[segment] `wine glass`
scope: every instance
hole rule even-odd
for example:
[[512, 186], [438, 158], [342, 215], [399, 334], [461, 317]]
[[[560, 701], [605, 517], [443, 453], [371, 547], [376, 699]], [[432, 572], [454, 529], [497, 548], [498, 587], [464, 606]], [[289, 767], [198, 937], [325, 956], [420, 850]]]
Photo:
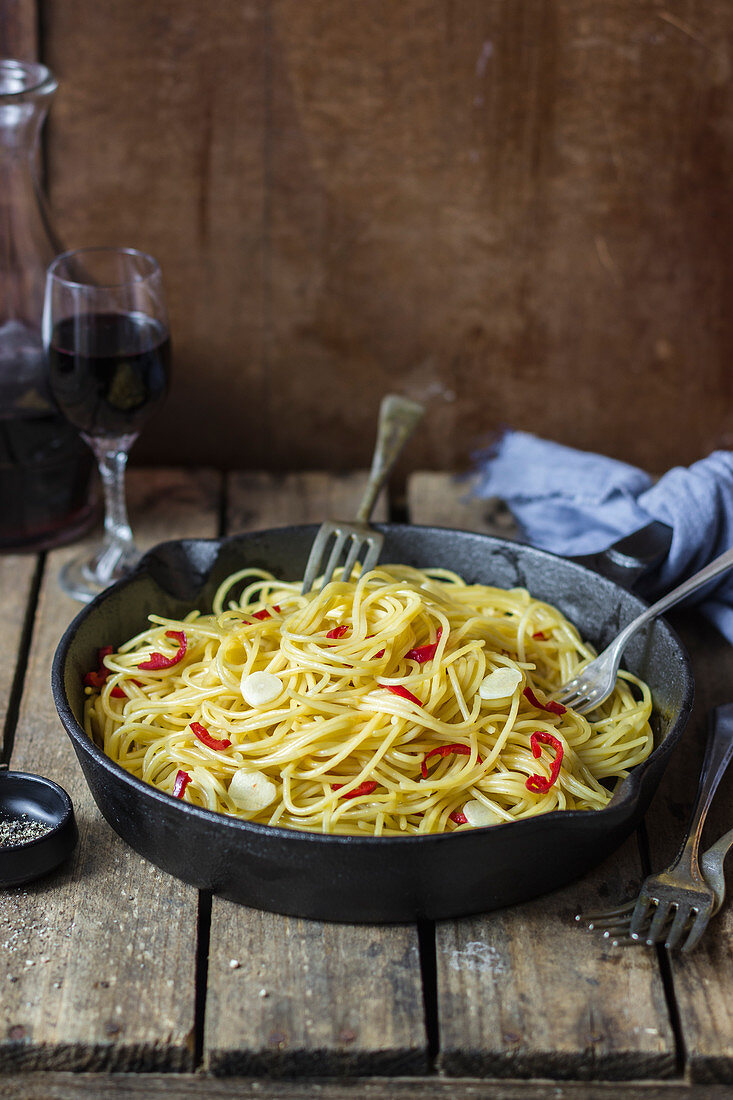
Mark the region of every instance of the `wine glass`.
[[125, 470], [129, 451], [152, 411], [162, 402], [167, 389], [170, 358], [170, 339], [160, 268], [155, 259], [132, 248], [84, 248], [59, 255], [47, 271], [42, 330], [52, 393], [62, 413], [78, 430], [95, 455], [104, 487], [104, 540], [90, 551], [68, 562], [60, 574], [60, 586], [72, 597], [86, 602], [129, 571], [139, 560], [128, 519], [125, 495]]

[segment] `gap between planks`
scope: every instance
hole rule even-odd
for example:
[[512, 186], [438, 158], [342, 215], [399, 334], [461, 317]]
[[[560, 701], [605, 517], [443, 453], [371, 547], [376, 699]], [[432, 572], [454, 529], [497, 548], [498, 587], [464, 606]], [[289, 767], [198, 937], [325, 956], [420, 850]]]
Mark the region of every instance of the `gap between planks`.
[[[525, 1077], [625, 1079], [669, 1077], [675, 1073], [678, 1053], [667, 1009], [664, 986], [654, 953], [641, 949], [618, 949], [577, 926], [574, 913], [608, 908], [629, 896], [642, 879], [637, 845], [632, 837], [623, 848], [580, 882], [543, 898], [481, 917], [439, 922], [436, 927], [437, 997], [440, 1028], [439, 1069], [446, 1074]], [[440, 473], [417, 473], [409, 480], [407, 504], [410, 522], [461, 528], [506, 537], [515, 533], [511, 519], [498, 501], [473, 499], [465, 482]]]
[[[58, 585], [58, 569], [83, 543], [49, 552], [41, 585], [11, 765], [16, 770], [40, 771], [61, 783], [72, 796], [81, 839], [72, 859], [48, 878], [3, 893], [0, 915], [0, 1067], [1, 1071], [51, 1069], [90, 1070], [180, 1070], [192, 1067], [194, 1022], [197, 892], [156, 869], [127, 847], [102, 819], [87, 788], [53, 706], [49, 684], [50, 664], [57, 641], [80, 606], [63, 594]], [[141, 547], [167, 538], [216, 533], [221, 479], [211, 472], [155, 471], [130, 470], [130, 515]]]
[[[248, 909], [214, 897], [212, 903], [204, 1057], [204, 1067], [218, 1074], [318, 1075], [343, 1074], [397, 1074], [426, 1072], [428, 1060], [417, 927], [333, 924], [299, 919]], [[228, 532], [354, 516], [366, 483], [366, 473], [337, 476], [315, 472], [288, 475], [236, 474], [228, 478]], [[383, 496], [375, 509], [375, 519], [386, 518], [387, 507]]]

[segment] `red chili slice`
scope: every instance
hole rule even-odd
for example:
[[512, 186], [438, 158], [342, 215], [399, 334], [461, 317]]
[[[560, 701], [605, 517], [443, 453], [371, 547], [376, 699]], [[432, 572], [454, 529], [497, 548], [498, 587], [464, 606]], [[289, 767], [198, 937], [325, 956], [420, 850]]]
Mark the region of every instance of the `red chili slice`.
[[[421, 767], [422, 778], [426, 779], [428, 774], [427, 769], [427, 761], [430, 757], [438, 755], [442, 758], [452, 754], [461, 755], [470, 755], [471, 750], [469, 746], [461, 743], [456, 743], [437, 747], [431, 750], [424, 756]], [[482, 757], [478, 756], [477, 763], [483, 763]]]
[[337, 639], [343, 637], [347, 633], [348, 627], [347, 625], [338, 625], [327, 632], [326, 637], [330, 639]]
[[104, 658], [113, 652], [113, 646], [106, 646], [98, 649], [97, 656], [98, 666], [96, 670], [86, 673], [83, 679], [83, 685], [92, 687], [97, 690], [101, 690], [101, 688], [108, 678], [110, 671], [104, 664]]
[[551, 700], [544, 704], [538, 701], [534, 693], [529, 687], [525, 687], [523, 694], [527, 698], [531, 705], [539, 709], [559, 715], [565, 714], [567, 708], [555, 701]]
[[228, 738], [218, 739], [211, 736], [207, 729], [197, 722], [192, 721], [189, 726], [197, 739], [206, 746], [213, 750], [220, 751], [225, 749], [231, 746], [232, 742]]
[[187, 786], [191, 781], [191, 776], [186, 772], [182, 770], [178, 770], [175, 780], [173, 790], [173, 797], [182, 798]]
[[543, 631], [539, 631], [532, 634], [532, 638], [536, 640], [543, 640], [541, 641], [547, 640], [547, 636]]
[[440, 640], [442, 635], [442, 628], [438, 628], [435, 641], [409, 650], [404, 656], [404, 658], [414, 660], [421, 664], [425, 663], [434, 658]]
[[167, 630], [165, 636], [177, 640], [179, 647], [178, 652], [171, 657], [167, 657], [159, 652], [153, 652], [147, 660], [138, 664], [137, 667], [142, 670], [156, 671], [172, 667], [181, 661], [185, 654], [187, 649], [187, 639], [184, 631]]
[[[378, 659], [384, 656], [385, 652], [384, 648], [374, 654], [372, 659]], [[367, 640], [375, 637], [374, 633], [366, 636]]]
[[555, 749], [555, 757], [551, 764], [550, 779], [535, 773], [526, 780], [526, 788], [535, 793], [547, 793], [552, 785], [557, 781], [561, 767], [564, 751], [562, 744], [556, 737], [544, 731], [536, 731], [531, 734], [530, 742], [534, 758], [539, 758], [542, 752], [541, 745], [544, 744]]
[[[340, 796], [342, 799], [351, 799], [359, 796], [372, 794], [379, 784], [375, 781], [365, 781], [353, 790]], [[333, 784], [333, 790], [340, 790], [345, 784]]]
[[[257, 612], [250, 613], [254, 619], [261, 621], [268, 619], [272, 617], [270, 613], [267, 609], [263, 609]], [[273, 610], [276, 612], [280, 612], [280, 605], [273, 605]]]
[[[110, 692], [110, 697], [117, 698], [128, 698], [127, 694], [120, 685], [116, 685]], [[142, 687], [141, 682], [133, 679], [129, 681], [136, 686]]]
[[404, 698], [420, 706], [423, 706], [420, 700], [406, 688], [400, 685], [387, 685], [387, 690], [394, 694]]
[[450, 820], [459, 825], [467, 824], [468, 820], [465, 814], [461, 810], [455, 809], [449, 816], [449, 820]]

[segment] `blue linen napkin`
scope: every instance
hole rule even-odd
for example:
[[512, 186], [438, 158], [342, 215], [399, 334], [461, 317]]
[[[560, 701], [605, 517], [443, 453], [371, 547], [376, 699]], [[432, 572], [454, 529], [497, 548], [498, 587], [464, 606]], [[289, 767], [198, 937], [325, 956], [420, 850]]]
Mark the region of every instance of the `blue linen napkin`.
[[[565, 556], [598, 552], [656, 519], [672, 527], [672, 541], [668, 557], [646, 576], [645, 590], [652, 600], [659, 597], [733, 545], [733, 452], [717, 451], [687, 468], [673, 467], [656, 482], [642, 470], [612, 458], [567, 447], [524, 432], [507, 430], [478, 460], [474, 492], [479, 496], [501, 498], [512, 511], [528, 543]], [[690, 602], [700, 602], [700, 609], [733, 643], [733, 572], [704, 587], [690, 598]]]

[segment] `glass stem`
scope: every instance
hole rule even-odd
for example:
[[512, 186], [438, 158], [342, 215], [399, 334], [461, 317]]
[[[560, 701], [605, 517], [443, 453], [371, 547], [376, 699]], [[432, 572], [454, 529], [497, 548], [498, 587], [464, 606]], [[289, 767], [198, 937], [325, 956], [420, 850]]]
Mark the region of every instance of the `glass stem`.
[[129, 450], [136, 437], [135, 434], [112, 439], [84, 436], [95, 455], [103, 484], [105, 512], [104, 517], [104, 549], [97, 561], [95, 571], [100, 580], [109, 580], [123, 560], [137, 557], [127, 511], [125, 488], [125, 474]]

